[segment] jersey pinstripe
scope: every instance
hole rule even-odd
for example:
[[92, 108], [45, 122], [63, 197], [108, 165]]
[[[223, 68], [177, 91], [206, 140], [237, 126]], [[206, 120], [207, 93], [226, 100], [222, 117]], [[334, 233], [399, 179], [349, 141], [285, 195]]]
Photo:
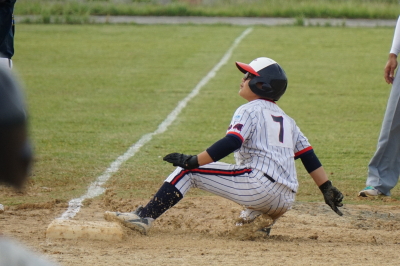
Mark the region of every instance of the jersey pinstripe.
[[247, 103], [238, 108], [233, 117], [226, 134], [234, 134], [243, 141], [241, 148], [235, 152], [235, 157], [237, 165], [245, 165], [249, 168], [256, 169], [270, 176], [278, 183], [284, 184], [294, 191], [297, 191], [298, 185], [294, 157], [312, 148], [308, 140], [300, 130], [293, 119], [288, 116], [280, 107], [273, 102], [261, 99], [258, 99]]

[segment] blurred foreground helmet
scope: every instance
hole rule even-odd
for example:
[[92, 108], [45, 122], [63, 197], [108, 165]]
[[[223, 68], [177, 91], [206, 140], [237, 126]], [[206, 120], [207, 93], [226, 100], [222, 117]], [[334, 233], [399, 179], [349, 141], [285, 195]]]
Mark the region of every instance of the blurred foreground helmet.
[[249, 73], [255, 76], [249, 82], [249, 86], [252, 91], [258, 96], [276, 101], [285, 93], [287, 86], [288, 81], [285, 73], [278, 63], [271, 59], [266, 57], [262, 57], [255, 59], [249, 64], [239, 62], [235, 62], [237, 67], [242, 73]]

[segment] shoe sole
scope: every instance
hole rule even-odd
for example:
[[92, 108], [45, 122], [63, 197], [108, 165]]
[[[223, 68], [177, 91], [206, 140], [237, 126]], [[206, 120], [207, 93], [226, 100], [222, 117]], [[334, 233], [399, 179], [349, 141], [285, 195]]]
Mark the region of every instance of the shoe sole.
[[147, 233], [147, 229], [143, 226], [137, 223], [134, 223], [132, 220], [131, 222], [127, 221], [123, 222], [121, 221], [123, 225], [131, 229], [131, 230], [135, 230], [140, 232], [141, 234], [146, 235]]
[[108, 221], [114, 221], [119, 223], [124, 226], [129, 228], [129, 229], [138, 231], [142, 234], [146, 235], [147, 233], [147, 231], [145, 227], [139, 224], [128, 222], [133, 220], [127, 220], [125, 221], [120, 219], [111, 212], [105, 212], [104, 214], [104, 218]]
[[386, 196], [381, 194], [377, 195], [371, 195], [364, 192], [359, 192], [358, 197], [383, 197]]

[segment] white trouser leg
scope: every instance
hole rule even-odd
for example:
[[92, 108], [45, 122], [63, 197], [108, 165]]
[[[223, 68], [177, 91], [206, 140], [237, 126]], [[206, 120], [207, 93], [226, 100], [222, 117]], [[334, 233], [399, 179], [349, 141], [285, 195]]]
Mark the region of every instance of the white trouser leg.
[[368, 171], [367, 186], [373, 186], [388, 197], [390, 195], [390, 191], [397, 183], [399, 179], [400, 169], [400, 71], [397, 71], [389, 98], [381, 129], [376, 151], [368, 166]]
[[11, 69], [12, 67], [12, 60], [7, 58], [0, 58], [0, 65], [6, 66], [7, 67]]

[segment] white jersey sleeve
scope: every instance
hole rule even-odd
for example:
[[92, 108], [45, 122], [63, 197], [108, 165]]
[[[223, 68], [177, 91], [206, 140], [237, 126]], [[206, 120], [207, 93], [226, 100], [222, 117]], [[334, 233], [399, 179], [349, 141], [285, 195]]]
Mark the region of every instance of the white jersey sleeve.
[[294, 148], [295, 158], [297, 158], [302, 154], [312, 149], [312, 147], [309, 142], [307, 138], [305, 136], [300, 130], [300, 129], [296, 124], [294, 131], [293, 138]]
[[390, 52], [391, 53], [398, 55], [400, 52], [400, 17], [399, 15], [395, 29], [392, 45]]

